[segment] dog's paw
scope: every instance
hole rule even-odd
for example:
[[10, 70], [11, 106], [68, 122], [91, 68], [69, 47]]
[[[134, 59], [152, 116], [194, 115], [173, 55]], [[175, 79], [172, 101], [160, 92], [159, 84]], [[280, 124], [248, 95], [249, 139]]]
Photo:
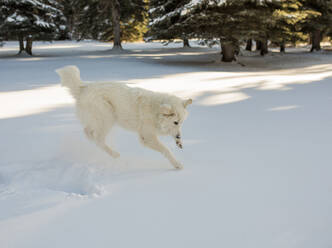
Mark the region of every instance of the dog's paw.
[[178, 162], [174, 164], [175, 169], [179, 170], [183, 169], [183, 165], [180, 163]]

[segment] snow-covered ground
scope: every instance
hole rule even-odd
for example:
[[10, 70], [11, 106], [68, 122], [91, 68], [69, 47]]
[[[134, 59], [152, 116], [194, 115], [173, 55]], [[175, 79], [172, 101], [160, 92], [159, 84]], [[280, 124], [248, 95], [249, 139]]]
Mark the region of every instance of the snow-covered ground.
[[[187, 247], [268, 248], [332, 248], [332, 167], [332, 53], [324, 52], [313, 54], [294, 49], [285, 55], [274, 53], [264, 58], [257, 56], [240, 57], [240, 62], [246, 65], [221, 63], [217, 49], [199, 48], [182, 49], [180, 44], [164, 47], [157, 43], [124, 44], [125, 51], [121, 54], [110, 52], [110, 44], [94, 42], [62, 42], [34, 44], [35, 57], [13, 56], [17, 51], [17, 43], [8, 42], [0, 51], [0, 248], [106, 247], [183, 248]], [[86, 140], [74, 113], [73, 101], [66, 90], [58, 86], [59, 79], [54, 70], [71, 63], [80, 67], [83, 80], [119, 81], [135, 87], [142, 87], [156, 91], [171, 92], [180, 96], [194, 98], [194, 104], [188, 108], [190, 113], [183, 127], [184, 150], [178, 151], [170, 138], [162, 138], [185, 166], [182, 171], [176, 171], [160, 154], [142, 147], [135, 134], [119, 129], [114, 130], [112, 143], [121, 154], [120, 159], [114, 160]]]

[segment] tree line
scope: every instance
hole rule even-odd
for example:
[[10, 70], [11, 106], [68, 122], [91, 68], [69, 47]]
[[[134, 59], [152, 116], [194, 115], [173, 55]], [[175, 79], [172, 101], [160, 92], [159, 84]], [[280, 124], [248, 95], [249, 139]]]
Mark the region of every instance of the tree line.
[[32, 55], [32, 41], [40, 40], [75, 39], [75, 40], [90, 39], [105, 41], [113, 41], [113, 49], [122, 49], [121, 41], [130, 41], [139, 39], [172, 41], [176, 39], [182, 39], [185, 46], [189, 46], [188, 39], [198, 39], [207, 44], [220, 44], [222, 53], [222, 60], [228, 62], [234, 60], [241, 44], [246, 44], [246, 50], [252, 50], [253, 39], [262, 55], [268, 53], [268, 41], [280, 47], [281, 52], [285, 51], [286, 45], [301, 42], [310, 42], [312, 51], [321, 50], [320, 45], [323, 37], [332, 36], [332, 0], [88, 0], [84, 1], [76, 0], [0, 0], [0, 41], [13, 40], [19, 40], [19, 52], [26, 52]]

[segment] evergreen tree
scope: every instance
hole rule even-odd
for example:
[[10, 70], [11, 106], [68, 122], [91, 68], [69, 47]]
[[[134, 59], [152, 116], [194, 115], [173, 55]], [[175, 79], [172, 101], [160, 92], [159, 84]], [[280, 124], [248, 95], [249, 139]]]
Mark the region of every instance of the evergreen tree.
[[[167, 39], [169, 40], [177, 38], [200, 38], [213, 41], [219, 36], [223, 55], [222, 61], [231, 61], [235, 59], [235, 55], [239, 48], [239, 44], [243, 41], [255, 40], [262, 55], [268, 53], [268, 40], [279, 45], [282, 52], [285, 50], [286, 43], [302, 40], [303, 41], [306, 37], [303, 32], [305, 26], [308, 31], [308, 27], [323, 25], [325, 29], [329, 19], [329, 9], [332, 8], [331, 0], [326, 1], [312, 0], [220, 0], [183, 0], [179, 1], [169, 0], [151, 0], [149, 13], [150, 21], [148, 35], [150, 39]], [[325, 14], [317, 15], [317, 7], [314, 11], [312, 2], [321, 2], [320, 8], [324, 9]], [[247, 50], [251, 50], [251, 44], [248, 42]], [[312, 37], [316, 37], [314, 31]], [[325, 18], [316, 19], [321, 16]]]
[[[229, 62], [235, 60], [235, 55], [239, 50], [239, 45], [241, 41], [253, 38], [256, 40], [263, 40], [262, 44], [267, 44], [268, 34], [268, 29], [271, 25], [271, 8], [277, 5], [279, 1], [269, 0], [263, 1], [241, 0], [209, 0], [197, 1], [193, 0], [181, 8], [180, 17], [178, 22], [189, 37], [194, 37], [213, 40], [219, 36], [223, 55], [221, 61]], [[267, 48], [262, 50], [267, 51]]]
[[96, 0], [87, 0], [85, 1], [81, 1], [75, 6], [78, 10], [77, 19], [75, 24], [74, 35], [77, 40], [85, 39], [89, 39], [102, 40], [103, 38], [102, 36], [105, 29], [109, 26], [111, 26], [110, 15], [109, 11], [105, 11], [104, 5], [102, 5], [100, 1]]
[[[299, 40], [305, 40], [305, 35], [301, 32], [299, 23], [303, 22], [307, 16], [306, 12], [301, 10], [301, 5], [298, 0], [280, 0], [274, 3], [269, 9], [269, 16], [270, 14], [269, 22], [263, 24], [266, 25], [265, 32], [266, 37], [273, 43], [278, 44], [281, 52], [285, 52], [286, 43], [290, 42], [294, 43]], [[266, 41], [260, 44], [263, 45], [260, 50], [264, 49], [266, 46]]]
[[[194, 0], [189, 1], [155, 0], [151, 0], [149, 13], [150, 19], [150, 30], [148, 33], [151, 39], [171, 39], [184, 37], [188, 38], [200, 38], [214, 42], [216, 38], [220, 39], [223, 56], [222, 61], [233, 61], [239, 48], [239, 44], [244, 41], [254, 39], [259, 46], [262, 56], [268, 52], [268, 39], [284, 47], [286, 42], [293, 41], [300, 38], [301, 36], [295, 23], [300, 22], [304, 18], [298, 13], [300, 5], [297, 0], [204, 0], [200, 1]], [[249, 41], [247, 49], [251, 50], [251, 45]]]
[[306, 20], [302, 24], [302, 28], [303, 32], [310, 34], [312, 46], [311, 51], [317, 51], [321, 49], [320, 43], [322, 39], [323, 35], [327, 34], [327, 33], [331, 32], [332, 26], [331, 28], [332, 22], [332, 0], [300, 0], [303, 10], [308, 13]]
[[78, 0], [56, 0], [62, 7], [63, 5], [63, 15], [64, 15], [66, 19], [66, 24], [65, 22], [66, 27], [63, 31], [62, 36], [63, 39], [74, 39], [75, 29], [77, 28], [77, 24], [79, 12], [79, 8], [78, 7], [82, 1]]
[[75, 32], [78, 39], [92, 38], [97, 40], [110, 41], [112, 40], [114, 44], [113, 49], [120, 49], [122, 48], [121, 44], [122, 40], [133, 40], [143, 35], [146, 17], [146, 5], [145, 0], [100, 0], [87, 0], [78, 4], [79, 11], [76, 31]]
[[[54, 0], [0, 0], [0, 13], [3, 19], [3, 20], [0, 24], [0, 36], [5, 36], [6, 39], [18, 39], [20, 47], [19, 53], [25, 51], [32, 56], [32, 46], [33, 40], [52, 40], [59, 37], [59, 35], [64, 28], [65, 19], [61, 10], [61, 6]], [[24, 45], [24, 40], [27, 43]]]
[[[1, 27], [1, 23], [4, 23], [5, 19], [5, 17], [3, 13], [5, 10], [6, 6], [2, 5], [0, 5], [0, 29]], [[0, 47], [2, 47], [4, 43], [5, 38], [5, 34], [4, 33], [0, 31]]]
[[188, 30], [184, 30], [184, 28], [181, 24], [181, 18], [182, 12], [187, 6], [190, 2], [190, 0], [149, 0], [149, 30], [146, 35], [148, 40], [167, 40], [171, 41], [175, 39], [182, 39], [184, 47], [189, 47], [189, 42], [188, 38], [190, 38], [188, 34]]

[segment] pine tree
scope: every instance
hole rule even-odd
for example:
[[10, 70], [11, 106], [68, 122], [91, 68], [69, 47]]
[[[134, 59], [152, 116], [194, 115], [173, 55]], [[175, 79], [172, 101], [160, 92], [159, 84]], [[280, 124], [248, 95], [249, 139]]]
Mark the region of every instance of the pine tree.
[[[5, 15], [4, 17], [3, 13], [5, 10], [6, 6], [2, 5], [0, 5], [0, 29], [1, 27], [1, 23], [4, 23], [5, 19]], [[0, 47], [2, 47], [4, 43], [5, 38], [5, 34], [4, 33], [0, 31]]]
[[[329, 9], [332, 8], [331, 0], [326, 1], [312, 0], [221, 0], [203, 0], [199, 1], [195, 0], [188, 1], [184, 0], [179, 1], [169, 0], [151, 0], [149, 13], [150, 21], [148, 34], [150, 39], [172, 39], [184, 37], [188, 38], [200, 38], [213, 41], [219, 37], [223, 54], [222, 61], [231, 61], [235, 59], [235, 55], [239, 48], [239, 44], [244, 41], [254, 39], [260, 47], [259, 49], [262, 55], [268, 53], [268, 40], [279, 45], [281, 50], [284, 51], [286, 44], [290, 42], [294, 43], [299, 40], [303, 41], [306, 37], [303, 32], [303, 26], [312, 26], [314, 23], [310, 20], [317, 17], [317, 8], [313, 11], [312, 2], [324, 2], [325, 18], [316, 20], [315, 24], [326, 26]], [[310, 2], [311, 10], [308, 8]], [[326, 6], [329, 1], [329, 7]]]
[[66, 19], [66, 23], [65, 24], [66, 28], [63, 30], [62, 37], [64, 39], [74, 39], [75, 30], [77, 27], [78, 16], [79, 14], [78, 7], [82, 1], [78, 0], [56, 0], [62, 7], [63, 5], [63, 15], [64, 15]]
[[267, 42], [272, 33], [270, 33], [271, 28], [275, 26], [276, 20], [272, 18], [274, 11], [281, 6], [280, 0], [206, 0], [199, 1], [195, 0], [188, 1], [155, 0], [151, 0], [149, 13], [150, 17], [149, 32], [150, 39], [171, 39], [184, 37], [187, 38], [200, 38], [205, 40], [214, 42], [217, 37], [220, 41], [223, 56], [222, 60], [226, 62], [235, 60], [235, 55], [239, 50], [239, 46], [242, 41], [247, 40], [254, 39], [262, 44], [261, 55], [267, 54]]
[[93, 39], [107, 41], [114, 41], [113, 49], [122, 49], [122, 40], [132, 40], [141, 36], [144, 31], [144, 27], [146, 18], [146, 5], [145, 0], [100, 0], [87, 0], [78, 4], [79, 11], [76, 32], [75, 32], [78, 39], [92, 38]]
[[282, 52], [284, 52], [286, 43], [293, 42], [302, 38], [301, 33], [297, 31], [296, 23], [303, 19], [303, 15], [299, 11], [299, 4], [297, 0], [278, 0], [280, 1], [270, 2], [271, 3], [266, 2], [266, 7], [264, 13], [264, 17], [259, 20], [261, 28], [255, 38], [258, 39], [257, 46], [257, 50], [260, 50], [262, 55], [266, 54], [268, 51], [267, 43], [268, 45], [268, 40], [275, 44], [279, 45]]
[[332, 26], [331, 28], [332, 18], [332, 0], [300, 0], [302, 5], [302, 9], [308, 13], [308, 15], [305, 21], [302, 25], [302, 30], [310, 35], [311, 39], [312, 46], [311, 51], [317, 51], [321, 49], [320, 43], [322, 39], [323, 35], [327, 34], [327, 33], [331, 32]]
[[[308, 36], [312, 31], [314, 24], [319, 26], [323, 29], [327, 31], [329, 26], [328, 23], [329, 22], [327, 18], [325, 20], [318, 18], [322, 15], [318, 11], [308, 7], [304, 5], [304, 1], [294, 0], [280, 0], [280, 6], [274, 10], [272, 17], [274, 23], [270, 29], [269, 33], [271, 41], [275, 43], [280, 45], [280, 51], [284, 52], [286, 43], [295, 43], [298, 41], [303, 41], [307, 40]], [[320, 43], [321, 35], [319, 35], [314, 39], [317, 43], [317, 48], [320, 49]], [[312, 21], [312, 20], [316, 20], [316, 24]], [[329, 9], [325, 9], [327, 13]], [[331, 24], [332, 23], [332, 19], [330, 19]], [[312, 33], [315, 35], [315, 32]], [[316, 47], [314, 44], [313, 47]]]
[[[52, 40], [58, 37], [64, 28], [65, 19], [61, 10], [61, 6], [54, 0], [0, 0], [0, 13], [4, 21], [0, 23], [0, 35], [5, 36], [6, 39], [18, 39], [20, 47], [19, 53], [25, 51], [32, 56], [32, 46], [33, 40]], [[24, 45], [24, 40], [27, 43]]]
[[105, 9], [101, 2], [97, 0], [87, 0], [85, 1], [81, 1], [77, 3], [76, 7], [78, 11], [77, 15], [77, 19], [75, 23], [74, 35], [77, 40], [88, 39], [103, 40], [102, 36], [104, 31], [107, 27], [111, 25], [110, 18], [110, 11]]
[[172, 41], [175, 39], [182, 39], [184, 47], [189, 47], [189, 42], [188, 38], [191, 38], [188, 34], [188, 30], [184, 30], [184, 26], [181, 23], [181, 19], [182, 11], [186, 8], [188, 3], [190, 3], [190, 0], [149, 0], [149, 30], [146, 35], [148, 40], [165, 40]]
[[[271, 24], [271, 6], [277, 5], [278, 1], [270, 0], [262, 1], [240, 0], [209, 0], [197, 1], [193, 0], [182, 7], [179, 22], [188, 36], [213, 40], [219, 36], [223, 55], [221, 61], [229, 62], [235, 60], [235, 55], [239, 50], [239, 46], [241, 41], [252, 38], [256, 40], [261, 40], [263, 45], [266, 44], [268, 37], [268, 29]], [[267, 46], [266, 48], [261, 51], [267, 51]]]

